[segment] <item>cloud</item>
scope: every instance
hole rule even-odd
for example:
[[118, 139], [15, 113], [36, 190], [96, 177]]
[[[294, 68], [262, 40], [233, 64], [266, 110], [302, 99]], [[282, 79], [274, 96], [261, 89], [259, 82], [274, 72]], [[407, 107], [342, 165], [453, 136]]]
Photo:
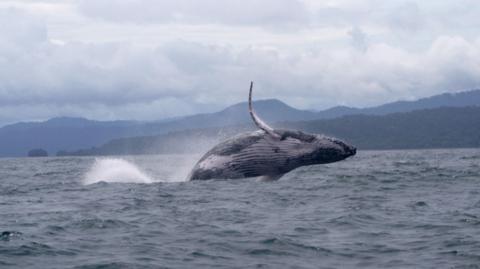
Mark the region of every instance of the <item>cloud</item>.
[[308, 13], [306, 8], [303, 3], [297, 0], [264, 0], [260, 1], [252, 0], [226, 0], [222, 1], [210, 0], [197, 1], [195, 0], [167, 0], [163, 1], [149, 0], [80, 0], [78, 3], [79, 8], [85, 15], [106, 20], [117, 22], [150, 23], [175, 23], [248, 25], [273, 26], [275, 27], [301, 23], [308, 19]]
[[[328, 1], [329, 5], [286, 0], [283, 6], [271, 1], [224, 2], [216, 1], [197, 2], [182, 0], [176, 4], [169, 1], [130, 0], [126, 1], [79, 1], [80, 9], [87, 17], [77, 18], [72, 22], [51, 19], [54, 13], [49, 12], [45, 17], [34, 13], [31, 9], [0, 9], [0, 114], [0, 124], [25, 119], [43, 119], [55, 116], [82, 116], [97, 119], [152, 119], [216, 110], [230, 104], [245, 100], [249, 81], [256, 81], [255, 98], [277, 98], [297, 107], [309, 109], [321, 109], [336, 105], [368, 106], [401, 99], [412, 99], [450, 91], [480, 88], [480, 39], [474, 10], [465, 13], [465, 21], [460, 20], [465, 9], [456, 4], [451, 4], [453, 17], [443, 21], [446, 6], [434, 6], [433, 2], [411, 3], [403, 1]], [[189, 34], [165, 32], [164, 29], [180, 29], [182, 24], [202, 25], [203, 33], [210, 33], [208, 38], [196, 37], [194, 29]], [[150, 29], [145, 35], [166, 35], [161, 41], [148, 43], [137, 42], [137, 36], [131, 34], [146, 28]], [[298, 31], [282, 32], [259, 30], [254, 26], [284, 28], [295, 24]], [[122, 35], [126, 28], [130, 29], [123, 40], [112, 41], [90, 37], [109, 36], [114, 32]], [[57, 29], [64, 29], [72, 38], [63, 40]], [[227, 4], [231, 6], [232, 13], [225, 13]], [[452, 30], [459, 25], [468, 31]], [[102, 5], [112, 7], [103, 10]]]
[[351, 36], [352, 40], [352, 46], [361, 51], [364, 52], [366, 51], [368, 46], [367, 41], [367, 35], [358, 27], [354, 27], [347, 33]]
[[409, 32], [413, 32], [419, 30], [423, 25], [425, 23], [424, 19], [426, 14], [422, 14], [423, 12], [416, 3], [412, 2], [406, 2], [398, 5], [394, 8], [387, 12], [385, 20], [386, 20], [389, 26], [395, 29], [399, 29], [403, 31]]
[[9, 8], [7, 9], [0, 9], [0, 34], [1, 32], [0, 44], [2, 51], [9, 50], [15, 50], [18, 45], [22, 47], [18, 49], [26, 48], [44, 43], [47, 39], [47, 29], [44, 21], [39, 17], [30, 15], [18, 9]]

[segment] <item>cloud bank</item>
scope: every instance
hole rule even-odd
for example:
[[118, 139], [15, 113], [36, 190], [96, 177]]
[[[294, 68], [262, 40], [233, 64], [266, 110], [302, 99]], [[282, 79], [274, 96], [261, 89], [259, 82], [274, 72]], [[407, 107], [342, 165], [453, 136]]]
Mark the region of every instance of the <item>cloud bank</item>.
[[[256, 98], [278, 98], [294, 106], [307, 109], [321, 109], [337, 105], [368, 106], [401, 99], [412, 99], [445, 92], [465, 90], [480, 87], [480, 33], [477, 26], [480, 9], [463, 7], [471, 1], [459, 1], [442, 3], [425, 1], [420, 4], [403, 1], [330, 1], [326, 4], [310, 1], [284, 0], [280, 1], [195, 1], [191, 0], [171, 1], [134, 0], [125, 1], [103, 0], [96, 1], [74, 0], [59, 5], [50, 1], [31, 1], [20, 5], [7, 2], [0, 5], [0, 119], [0, 125], [13, 121], [43, 119], [55, 116], [80, 116], [98, 119], [134, 119], [153, 120], [168, 117], [215, 110], [245, 99], [249, 81], [254, 80], [257, 86]], [[64, 11], [63, 16], [57, 15], [59, 9]]]
[[260, 1], [252, 0], [205, 0], [201, 1], [189, 0], [162, 1], [150, 0], [135, 0], [131, 1], [113, 0], [81, 0], [79, 3], [79, 8], [85, 15], [106, 20], [117, 22], [160, 23], [180, 23], [197, 24], [206, 23], [213, 24], [217, 23], [231, 25], [268, 25], [274, 27], [304, 23], [308, 16], [308, 12], [305, 5], [301, 2], [297, 0], [264, 0]]

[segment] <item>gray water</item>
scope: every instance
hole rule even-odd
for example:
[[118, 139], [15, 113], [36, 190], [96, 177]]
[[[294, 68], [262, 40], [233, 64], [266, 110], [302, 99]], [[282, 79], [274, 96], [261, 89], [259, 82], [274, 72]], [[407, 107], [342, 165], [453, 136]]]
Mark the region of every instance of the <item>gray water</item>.
[[307, 167], [293, 171], [276, 182], [262, 182], [255, 179], [182, 182], [198, 156], [124, 156], [112, 158], [40, 158], [0, 159], [0, 268], [303, 268], [478, 268], [480, 264], [480, 149], [459, 149], [455, 150], [361, 151], [353, 158], [333, 164]]

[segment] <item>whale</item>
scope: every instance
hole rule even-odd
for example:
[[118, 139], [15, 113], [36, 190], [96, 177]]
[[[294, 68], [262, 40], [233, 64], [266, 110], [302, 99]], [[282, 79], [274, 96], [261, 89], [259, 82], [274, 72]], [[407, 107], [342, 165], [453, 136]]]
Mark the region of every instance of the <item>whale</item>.
[[248, 103], [249, 115], [259, 130], [236, 135], [216, 145], [200, 158], [189, 174], [187, 180], [234, 179], [257, 177], [265, 181], [271, 181], [279, 179], [285, 174], [299, 167], [313, 165], [332, 163], [343, 160], [356, 154], [356, 148], [339, 139], [319, 134], [306, 133], [298, 130], [276, 129], [270, 126], [255, 113], [252, 102], [253, 80], [250, 84]]

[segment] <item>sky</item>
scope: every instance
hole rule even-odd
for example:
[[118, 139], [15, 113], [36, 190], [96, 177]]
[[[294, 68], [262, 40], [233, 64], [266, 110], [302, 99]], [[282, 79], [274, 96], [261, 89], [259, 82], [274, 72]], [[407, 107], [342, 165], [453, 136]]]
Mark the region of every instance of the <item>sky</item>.
[[130, 119], [151, 120], [219, 110], [229, 105], [246, 100], [250, 80], [255, 81], [254, 99], [277, 98], [292, 106], [302, 109], [320, 110], [339, 105], [366, 107], [399, 100], [412, 100], [437, 94], [480, 88], [480, 4], [477, 0], [411, 1], [389, 0], [148, 0], [0, 0], [0, 125], [20, 121], [42, 120], [60, 116], [83, 117], [100, 120]]

